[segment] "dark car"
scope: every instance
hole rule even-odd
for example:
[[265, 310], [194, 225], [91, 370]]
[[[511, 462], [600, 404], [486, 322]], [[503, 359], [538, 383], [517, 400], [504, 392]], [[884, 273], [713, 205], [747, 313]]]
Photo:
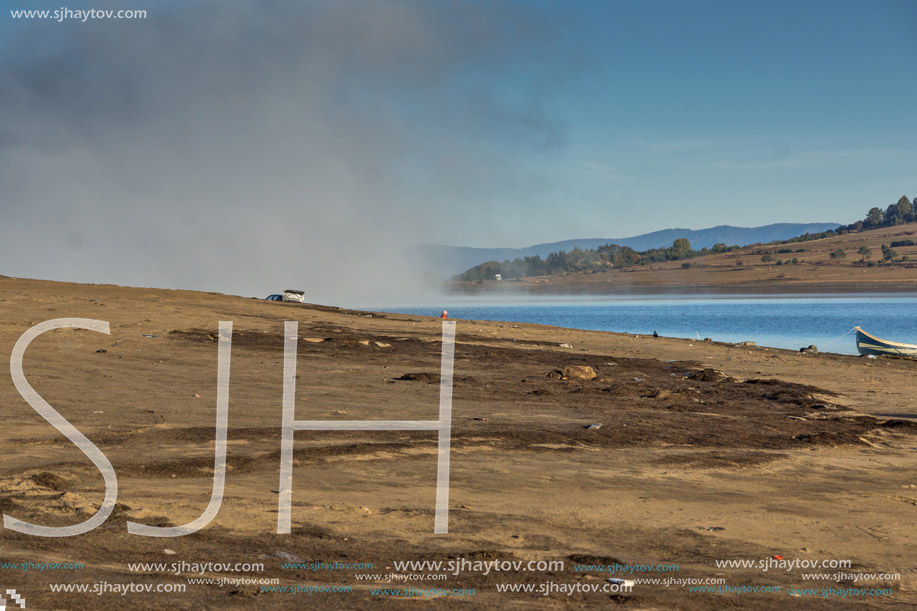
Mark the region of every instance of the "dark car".
[[265, 298], [265, 300], [274, 301], [282, 301], [284, 297], [280, 294], [271, 294]]

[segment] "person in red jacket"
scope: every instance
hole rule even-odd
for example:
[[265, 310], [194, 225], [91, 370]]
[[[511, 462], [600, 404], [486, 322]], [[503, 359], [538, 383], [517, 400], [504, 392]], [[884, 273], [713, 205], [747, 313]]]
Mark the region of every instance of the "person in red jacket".
[[448, 312], [445, 310], [442, 311], [441, 317], [442, 319], [446, 319], [448, 316], [447, 317]]

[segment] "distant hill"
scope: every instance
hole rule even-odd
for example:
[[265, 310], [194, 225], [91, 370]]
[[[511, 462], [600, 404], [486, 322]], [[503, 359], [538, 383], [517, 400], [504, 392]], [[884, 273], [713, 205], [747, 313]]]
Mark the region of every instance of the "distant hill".
[[545, 259], [551, 252], [568, 251], [574, 248], [591, 249], [610, 243], [627, 246], [639, 251], [670, 246], [675, 239], [687, 238], [695, 249], [708, 248], [717, 243], [741, 246], [789, 239], [807, 233], [817, 233], [837, 228], [839, 223], [779, 223], [759, 227], [747, 228], [724, 225], [700, 230], [680, 229], [667, 229], [627, 238], [608, 238], [574, 239], [551, 243], [539, 244], [524, 248], [479, 248], [438, 245], [422, 245], [414, 247], [418, 256], [425, 262], [424, 267], [446, 278], [465, 271], [484, 262], [495, 260], [499, 261], [537, 255]]

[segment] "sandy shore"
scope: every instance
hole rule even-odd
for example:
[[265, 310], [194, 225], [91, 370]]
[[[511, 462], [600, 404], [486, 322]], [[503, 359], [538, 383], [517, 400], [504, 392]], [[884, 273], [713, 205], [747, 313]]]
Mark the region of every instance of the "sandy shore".
[[[47, 539], [3, 529], [4, 562], [44, 564], [45, 570], [1, 569], [5, 586], [25, 595], [30, 608], [294, 608], [349, 608], [417, 606], [538, 609], [622, 605], [642, 609], [891, 608], [917, 604], [913, 522], [917, 517], [917, 423], [887, 415], [917, 415], [914, 381], [917, 363], [586, 331], [522, 324], [456, 321], [448, 534], [434, 534], [437, 433], [432, 431], [358, 432], [297, 431], [295, 436], [291, 534], [277, 534], [283, 386], [284, 321], [299, 321], [296, 418], [312, 420], [434, 420], [440, 397], [441, 320], [417, 316], [367, 313], [197, 293], [0, 278], [0, 370], [7, 372], [14, 344], [28, 328], [43, 321], [74, 316], [110, 322], [110, 335], [67, 328], [34, 339], [23, 360], [28, 383], [108, 457], [118, 477], [118, 504], [110, 518], [90, 533]], [[103, 501], [103, 478], [90, 461], [24, 401], [6, 372], [0, 381], [4, 418], [0, 502], [6, 515], [49, 527], [77, 524], [92, 515]], [[126, 521], [171, 527], [195, 520], [208, 504], [213, 480], [219, 321], [233, 321], [225, 497], [214, 521], [195, 534], [165, 539], [127, 534]], [[90, 593], [99, 584], [184, 585], [184, 593]], [[601, 591], [608, 577], [679, 580], [671, 584], [637, 583], [630, 592]], [[469, 562], [462, 571], [396, 567], [402, 561]], [[220, 567], [177, 573], [169, 563], [263, 564], [235, 571]], [[589, 366], [597, 376], [579, 381], [554, 371]], [[51, 584], [89, 584], [87, 593], [51, 592]], [[348, 591], [285, 593], [264, 588], [340, 588]], [[845, 568], [804, 568], [801, 564], [850, 561]], [[519, 562], [521, 569], [485, 571], [494, 562]], [[717, 565], [740, 559], [756, 565], [743, 568]], [[61, 569], [53, 563], [81, 563], [83, 568]], [[164, 564], [131, 570], [130, 563]], [[636, 569], [603, 570], [616, 563]]]

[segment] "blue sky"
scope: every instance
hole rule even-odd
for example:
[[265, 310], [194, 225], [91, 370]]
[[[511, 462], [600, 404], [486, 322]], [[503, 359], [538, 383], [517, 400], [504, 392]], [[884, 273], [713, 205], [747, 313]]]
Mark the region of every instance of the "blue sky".
[[[148, 2], [140, 0], [58, 3], [33, 0], [0, 2], [0, 210], [8, 220], [0, 229], [0, 258], [14, 275], [145, 284], [273, 292], [278, 279], [305, 274], [312, 283], [331, 284], [331, 272], [308, 264], [335, 250], [338, 267], [369, 281], [380, 276], [366, 261], [392, 261], [398, 246], [415, 243], [516, 247], [580, 237], [624, 237], [670, 227], [753, 226], [779, 222], [853, 222], [873, 206], [886, 207], [904, 194], [917, 198], [917, 2], [828, 2], [558, 2], [375, 0], [301, 2], [297, 0]], [[11, 19], [10, 8], [144, 8], [147, 20], [78, 23]], [[17, 255], [38, 239], [54, 244], [44, 256]], [[259, 276], [274, 270], [256, 284], [240, 282], [237, 275]]]
[[[556, 89], [540, 83], [544, 113], [564, 125], [565, 144], [549, 151], [523, 151], [532, 172], [544, 186], [530, 210], [553, 218], [538, 229], [540, 239], [592, 233], [617, 237], [673, 226], [697, 228], [722, 223], [750, 226], [779, 221], [853, 221], [872, 205], [887, 206], [903, 194], [917, 197], [917, 79], [917, 4], [910, 2], [773, 2], [621, 2], [540, 4], [559, 31], [555, 46], [570, 59], [570, 76]], [[506, 82], [504, 95], [517, 95], [532, 82]], [[532, 241], [514, 235], [513, 244]]]

